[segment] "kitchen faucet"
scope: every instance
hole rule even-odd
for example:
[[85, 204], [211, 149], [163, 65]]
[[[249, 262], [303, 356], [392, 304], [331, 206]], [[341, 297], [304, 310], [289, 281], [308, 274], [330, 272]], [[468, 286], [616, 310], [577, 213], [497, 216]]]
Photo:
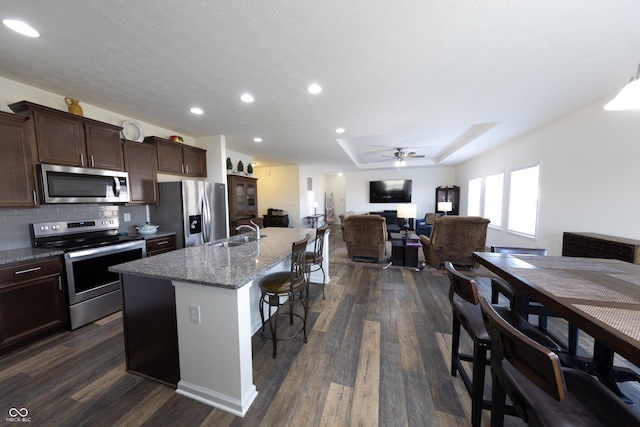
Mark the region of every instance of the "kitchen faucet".
[[256, 240], [260, 240], [260, 230], [259, 226], [252, 221], [249, 223], [256, 227], [255, 228], [250, 225], [246, 224], [243, 224], [235, 228], [236, 231], [240, 231], [243, 228], [248, 228], [256, 232]]

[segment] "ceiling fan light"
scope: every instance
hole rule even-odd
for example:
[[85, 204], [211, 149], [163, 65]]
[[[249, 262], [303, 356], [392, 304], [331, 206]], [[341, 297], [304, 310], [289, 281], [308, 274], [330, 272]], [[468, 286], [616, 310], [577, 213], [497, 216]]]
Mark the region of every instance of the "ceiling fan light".
[[403, 158], [401, 161], [400, 159], [400, 166], [402, 167], [406, 166], [406, 162]]
[[396, 167], [400, 167], [401, 165], [401, 163], [399, 159], [395, 160], [394, 166]]

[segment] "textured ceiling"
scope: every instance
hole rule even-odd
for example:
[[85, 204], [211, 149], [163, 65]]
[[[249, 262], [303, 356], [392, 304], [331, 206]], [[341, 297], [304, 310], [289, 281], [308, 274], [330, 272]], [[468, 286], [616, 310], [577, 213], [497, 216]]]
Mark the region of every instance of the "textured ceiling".
[[[393, 160], [384, 161], [398, 146], [426, 157], [408, 160], [409, 166], [454, 164], [594, 102], [612, 98], [635, 72], [640, 56], [640, 3], [636, 0], [540, 0], [533, 2], [510, 0], [325, 0], [255, 0], [199, 1], [115, 0], [86, 2], [54, 0], [43, 1], [3, 0], [0, 18], [24, 18], [42, 33], [39, 39], [24, 38], [0, 26], [0, 76], [58, 93], [195, 137], [225, 134], [228, 149], [252, 155], [260, 165], [303, 164], [326, 173], [393, 166]], [[312, 97], [305, 89], [312, 81], [322, 84], [323, 93]], [[244, 105], [238, 97], [247, 90], [257, 101]], [[198, 104], [206, 114], [193, 117], [188, 108]], [[339, 126], [347, 129], [343, 135], [334, 133]], [[264, 139], [260, 144], [252, 141], [257, 135]]]

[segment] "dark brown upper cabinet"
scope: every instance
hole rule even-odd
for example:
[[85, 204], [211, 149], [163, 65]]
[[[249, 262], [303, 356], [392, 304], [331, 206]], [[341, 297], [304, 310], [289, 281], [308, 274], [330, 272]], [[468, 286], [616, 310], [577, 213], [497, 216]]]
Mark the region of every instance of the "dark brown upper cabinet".
[[4, 112], [0, 112], [0, 158], [0, 168], [3, 177], [0, 181], [0, 207], [35, 207], [39, 205], [36, 189], [36, 180], [34, 164], [34, 158], [35, 144], [33, 138], [33, 128], [31, 120], [25, 117]]
[[158, 164], [158, 171], [163, 173], [174, 174], [196, 177], [207, 177], [206, 154], [206, 150], [175, 142], [154, 136], [149, 136], [144, 139], [145, 142], [152, 142], [156, 144]]
[[43, 163], [124, 171], [122, 146], [119, 135], [121, 127], [101, 122], [25, 101], [8, 105], [11, 109], [18, 114], [30, 117], [34, 121], [37, 149], [37, 159], [39, 163]]
[[143, 143], [127, 140], [123, 140], [124, 155], [125, 161], [125, 170], [129, 175], [131, 204], [158, 204], [157, 168], [156, 148], [153, 144]]

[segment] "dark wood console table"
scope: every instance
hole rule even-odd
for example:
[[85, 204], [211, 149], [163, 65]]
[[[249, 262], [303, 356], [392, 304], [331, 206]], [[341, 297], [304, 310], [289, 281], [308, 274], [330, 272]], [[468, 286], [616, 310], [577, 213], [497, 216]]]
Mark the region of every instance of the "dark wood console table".
[[629, 239], [625, 238], [593, 233], [579, 232], [563, 232], [563, 241], [562, 256], [597, 258], [616, 259], [636, 264], [640, 264], [640, 240]]
[[287, 214], [281, 215], [263, 215], [263, 223], [264, 227], [282, 227], [286, 228], [289, 224], [289, 219]]

